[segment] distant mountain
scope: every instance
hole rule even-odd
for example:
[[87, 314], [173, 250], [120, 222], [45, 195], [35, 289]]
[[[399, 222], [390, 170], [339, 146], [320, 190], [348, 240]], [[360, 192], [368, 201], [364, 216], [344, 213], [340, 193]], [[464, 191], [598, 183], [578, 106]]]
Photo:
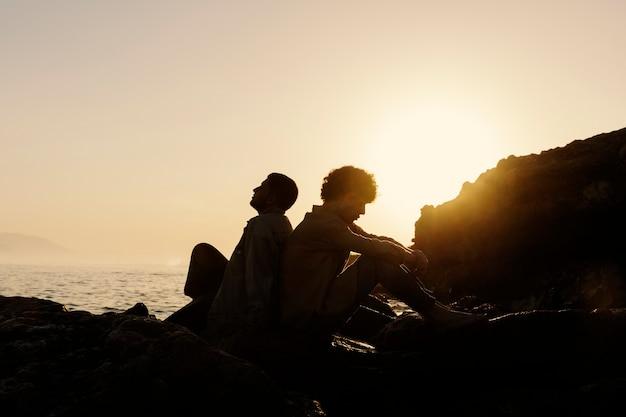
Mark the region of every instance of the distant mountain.
[[415, 226], [415, 246], [423, 250], [430, 258], [430, 269], [425, 279], [439, 295], [453, 300], [472, 294], [483, 300], [499, 303], [512, 310], [571, 307], [589, 308], [626, 306], [626, 128], [583, 140], [577, 140], [563, 147], [521, 157], [511, 156], [499, 162], [496, 167], [485, 172], [473, 183], [465, 183], [457, 198], [436, 207], [425, 205]]
[[13, 233], [0, 233], [0, 262], [46, 261], [61, 261], [72, 257], [72, 252], [66, 248], [60, 245], [42, 237]]

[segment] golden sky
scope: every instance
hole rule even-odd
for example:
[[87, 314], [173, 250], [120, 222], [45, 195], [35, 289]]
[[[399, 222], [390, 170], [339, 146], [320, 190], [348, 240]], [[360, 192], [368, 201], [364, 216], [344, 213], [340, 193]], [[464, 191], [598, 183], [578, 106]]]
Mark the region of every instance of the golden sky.
[[372, 233], [389, 235], [409, 244], [421, 206], [454, 199], [464, 181], [471, 181], [503, 157], [535, 152], [626, 126], [626, 2], [620, 0], [486, 1], [227, 1], [4, 1], [0, 2], [0, 231], [39, 235], [71, 248], [93, 262], [185, 262], [195, 242], [209, 241], [229, 256], [247, 219], [256, 214], [248, 205], [252, 189], [270, 172], [282, 172], [294, 178], [300, 187], [300, 199], [288, 213], [294, 227], [318, 199], [321, 180], [330, 169], [352, 163], [376, 174], [380, 196], [358, 223]]

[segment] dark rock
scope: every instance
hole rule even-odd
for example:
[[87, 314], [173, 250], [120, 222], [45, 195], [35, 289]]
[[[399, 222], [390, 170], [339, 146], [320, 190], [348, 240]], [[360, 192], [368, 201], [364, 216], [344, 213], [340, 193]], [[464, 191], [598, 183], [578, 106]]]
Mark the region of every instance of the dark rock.
[[[157, 415], [323, 415], [322, 407], [331, 416], [354, 415], [511, 415], [522, 416], [551, 415], [610, 415], [621, 409], [626, 377], [626, 309], [539, 311], [508, 314], [469, 327], [446, 330], [434, 328], [415, 313], [401, 315], [383, 328], [373, 345], [335, 334], [325, 350], [311, 349], [306, 344], [269, 347], [276, 356], [262, 364], [265, 370], [214, 348], [183, 327], [145, 317], [110, 313], [98, 315], [78, 311], [66, 312], [57, 305], [26, 300], [22, 306], [16, 298], [0, 297], [0, 409], [7, 416]], [[471, 307], [481, 301], [468, 298], [463, 305]], [[270, 341], [266, 340], [251, 345], [268, 348]]]
[[394, 321], [395, 317], [370, 308], [365, 306], [359, 306], [345, 324], [341, 330], [340, 333], [344, 335], [364, 340], [369, 340], [385, 327], [389, 323]]
[[374, 290], [361, 304], [362, 305], [378, 312], [386, 315], [392, 317], [396, 317], [397, 315], [393, 308], [389, 305], [388, 300], [388, 295], [380, 290], [385, 290], [381, 286], [377, 286]]
[[495, 317], [504, 314], [504, 311], [498, 306], [494, 304], [481, 301], [478, 297], [474, 296], [464, 296], [450, 304], [450, 307], [456, 310], [470, 312], [475, 314], [479, 314], [484, 315], [490, 317]]
[[425, 282], [434, 289], [439, 297], [452, 301], [463, 296], [473, 295], [512, 311], [535, 309], [618, 307], [626, 306], [626, 215], [626, 160], [623, 155], [626, 148], [626, 128], [584, 140], [577, 140], [564, 147], [522, 157], [509, 157], [500, 161], [496, 167], [485, 172], [473, 183], [465, 183], [457, 198], [437, 207], [425, 206], [415, 226], [415, 245], [427, 254], [431, 262]]
[[21, 297], [6, 297], [0, 296], [0, 317], [14, 317], [24, 315], [31, 311], [36, 313], [51, 312], [65, 312], [66, 310], [63, 305], [53, 301], [35, 298]]
[[148, 317], [149, 315], [149, 311], [147, 307], [144, 303], [136, 303], [135, 305], [122, 313], [122, 314], [139, 316], [144, 317]]
[[401, 316], [384, 327], [374, 338], [373, 342], [376, 346], [385, 350], [411, 350], [419, 346], [420, 340], [426, 340], [433, 336], [433, 329], [418, 313], [406, 313]]
[[322, 402], [329, 411], [365, 415], [412, 413], [422, 415], [502, 415], [531, 416], [578, 415], [621, 415], [626, 366], [623, 354], [626, 345], [626, 311], [617, 309], [591, 312], [576, 310], [552, 311], [535, 311], [510, 314], [468, 327], [445, 331], [431, 327], [415, 314], [403, 315], [387, 326], [377, 339], [378, 351], [368, 352], [344, 351], [333, 364], [342, 374], [332, 376], [351, 389], [339, 389], [343, 397], [333, 397]]
[[109, 314], [95, 315], [81, 311], [66, 312], [60, 304], [42, 300], [0, 296], [0, 408], [5, 416], [86, 416], [147, 415], [162, 416], [185, 415], [322, 415], [319, 405], [300, 395], [284, 391], [265, 373], [254, 365], [215, 349], [183, 327], [129, 314]]

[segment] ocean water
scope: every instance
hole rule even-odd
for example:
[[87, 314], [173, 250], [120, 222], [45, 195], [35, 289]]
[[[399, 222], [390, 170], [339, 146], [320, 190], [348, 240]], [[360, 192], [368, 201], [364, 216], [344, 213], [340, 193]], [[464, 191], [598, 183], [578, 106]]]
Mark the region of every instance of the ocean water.
[[[143, 302], [148, 308], [150, 313], [162, 320], [192, 300], [183, 294], [188, 265], [173, 266], [113, 265], [68, 265], [64, 266], [50, 265], [20, 265], [0, 264], [0, 295], [34, 297], [51, 300], [65, 305], [68, 310], [84, 310], [97, 314], [108, 312], [121, 312], [131, 307], [136, 303]], [[386, 299], [398, 315], [410, 310], [405, 304], [393, 298]]]
[[9, 265], [0, 263], [0, 295], [36, 297], [55, 301], [63, 304], [70, 310], [86, 310], [96, 314], [106, 312], [119, 312], [125, 310], [142, 301], [157, 318], [163, 319], [190, 301], [183, 293], [187, 270], [187, 266], [130, 266], [109, 266], [103, 265], [91, 266]]

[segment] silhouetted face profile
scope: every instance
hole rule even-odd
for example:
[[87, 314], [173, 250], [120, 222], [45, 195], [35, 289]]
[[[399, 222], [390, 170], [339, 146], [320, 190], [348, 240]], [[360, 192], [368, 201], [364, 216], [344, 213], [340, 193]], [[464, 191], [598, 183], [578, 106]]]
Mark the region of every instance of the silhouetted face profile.
[[368, 204], [364, 197], [354, 192], [350, 192], [340, 198], [339, 203], [339, 210], [338, 214], [346, 223], [351, 223], [357, 220], [360, 216], [365, 214], [365, 205]]
[[259, 212], [266, 210], [271, 204], [271, 191], [268, 179], [265, 179], [260, 185], [253, 189], [253, 195], [250, 201], [250, 205]]
[[297, 199], [298, 191], [296, 183], [290, 178], [283, 174], [277, 173], [271, 173], [258, 187], [254, 188], [250, 204], [260, 214], [272, 210], [279, 210], [284, 212], [290, 208]]
[[330, 208], [333, 211], [346, 223], [352, 223], [365, 213], [365, 205], [374, 201], [376, 196], [377, 186], [373, 175], [362, 169], [351, 166], [344, 166], [330, 172], [324, 179], [321, 191], [321, 196], [325, 206]]

